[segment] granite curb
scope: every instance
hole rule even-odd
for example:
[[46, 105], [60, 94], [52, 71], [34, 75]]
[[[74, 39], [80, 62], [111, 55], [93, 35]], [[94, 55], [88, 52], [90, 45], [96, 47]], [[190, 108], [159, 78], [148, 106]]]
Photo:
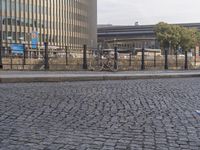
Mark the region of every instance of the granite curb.
[[59, 76], [54, 75], [52, 76], [39, 75], [41, 76], [25, 76], [27, 75], [20, 77], [10, 76], [8, 77], [4, 76], [0, 76], [0, 83], [23, 83], [42, 82], [67, 82], [86, 81], [97, 81], [116, 80], [126, 80], [153, 79], [175, 78], [185, 78], [200, 77], [200, 73], [188, 74], [179, 74], [175, 73], [169, 74], [169, 73], [167, 74], [127, 74], [115, 75], [117, 74], [97, 75], [70, 75], [64, 76], [66, 75], [61, 76], [57, 75]]

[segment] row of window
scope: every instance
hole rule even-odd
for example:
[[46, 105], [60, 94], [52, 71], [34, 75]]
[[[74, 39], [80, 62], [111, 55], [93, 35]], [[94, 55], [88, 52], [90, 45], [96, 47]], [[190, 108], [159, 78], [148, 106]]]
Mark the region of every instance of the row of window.
[[[121, 43], [111, 43], [111, 45], [109, 46], [113, 47], [117, 46], [119, 48], [131, 49], [132, 48], [142, 48], [144, 44], [143, 45], [144, 41], [134, 41], [136, 42], [130, 43], [125, 43], [127, 42]], [[145, 41], [146, 42], [146, 46], [145, 47], [151, 48], [155, 48], [156, 43], [155, 43], [154, 39], [153, 41]]]
[[[39, 37], [39, 41], [42, 42], [49, 41], [47, 42], [54, 43], [66, 43], [67, 45], [67, 41], [70, 43], [74, 43], [74, 44], [78, 42], [79, 43], [87, 43], [87, 39], [86, 38], [78, 37], [74, 37], [56, 36], [55, 34], [55, 36], [44, 34], [40, 34], [38, 35]], [[22, 42], [24, 38], [28, 40], [26, 41], [31, 41], [31, 34], [26, 33], [22, 32], [21, 33], [19, 32], [15, 33], [17, 32], [3, 32], [3, 40], [6, 41], [8, 40], [8, 38], [8, 37], [12, 37], [12, 39], [9, 39], [10, 40], [14, 41], [18, 41], [22, 40]]]
[[[70, 19], [74, 18], [75, 16], [76, 20], [85, 21], [87, 21], [87, 17], [84, 15], [79, 14], [76, 5], [72, 8], [74, 8], [74, 11], [72, 12], [68, 11], [67, 8], [63, 10], [61, 8], [57, 8], [59, 7], [50, 10], [47, 6], [41, 6], [39, 5], [37, 6], [33, 4], [21, 3], [13, 1], [10, 4], [10, 0], [2, 0], [2, 6], [0, 8], [1, 11], [4, 12], [11, 13], [9, 12], [16, 11], [17, 13], [20, 12], [29, 12], [31, 14], [50, 14], [51, 11], [55, 17], [59, 17], [63, 12], [63, 15], [67, 16], [67, 14]], [[56, 6], [51, 6], [54, 7]], [[53, 11], [54, 9], [54, 13]], [[80, 9], [81, 11], [81, 8]]]
[[[0, 29], [7, 29], [0, 36], [4, 41], [8, 40], [8, 37], [12, 37], [12, 41], [19, 41], [19, 39], [23, 39], [30, 42], [31, 40], [30, 33], [25, 33], [25, 27], [28, 27], [29, 31], [36, 30], [41, 33], [46, 29], [49, 35], [43, 34], [39, 34], [40, 42], [48, 41], [54, 43], [65, 43], [67, 39], [67, 41], [73, 44], [78, 43], [87, 43], [89, 31], [88, 27], [88, 23], [89, 19], [87, 15], [88, 15], [88, 7], [89, 1], [85, 0], [25, 0], [0, 0], [0, 13], [6, 16], [0, 16]], [[14, 27], [20, 27], [21, 34], [18, 29]], [[70, 35], [66, 35], [66, 31], [70, 32]], [[75, 37], [79, 35], [81, 37]], [[49, 18], [46, 17], [49, 16]]]
[[5, 25], [9, 25], [24, 26], [38, 28], [46, 28], [50, 29], [51, 28], [52, 30], [56, 29], [58, 30], [62, 28], [63, 27], [66, 31], [66, 27], [69, 32], [76, 32], [86, 34], [88, 33], [88, 29], [86, 27], [78, 25], [68, 24], [64, 23], [56, 24], [59, 22], [52, 22], [48, 21], [50, 22], [44, 21], [40, 22], [36, 20], [28, 19], [22, 19], [16, 18], [18, 19], [7, 18], [3, 18], [2, 24]]
[[[65, 15], [67, 16], [62, 15], [64, 16], [61, 15], [61, 18], [63, 20], [67, 20], [65, 21], [69, 20], [73, 20], [83, 22], [87, 22], [88, 19], [87, 16], [81, 14], [69, 12], [66, 13], [69, 13]], [[52, 15], [56, 18], [59, 18], [60, 16], [59, 15], [55, 16], [57, 15], [53, 13]], [[34, 18], [32, 16], [29, 18]], [[39, 18], [40, 18], [39, 14], [38, 17]], [[9, 12], [7, 15], [10, 14]], [[34, 13], [29, 13], [32, 14]], [[40, 14], [42, 13], [37, 13]], [[15, 14], [14, 12], [13, 14]], [[47, 14], [46, 12], [45, 14]]]

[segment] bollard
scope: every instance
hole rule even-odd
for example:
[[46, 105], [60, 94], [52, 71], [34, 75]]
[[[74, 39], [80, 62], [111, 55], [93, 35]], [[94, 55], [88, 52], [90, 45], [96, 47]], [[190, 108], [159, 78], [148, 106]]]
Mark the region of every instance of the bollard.
[[168, 70], [168, 49], [165, 48], [165, 70]]
[[118, 68], [118, 58], [117, 47], [115, 47], [114, 50], [114, 69], [117, 70]]
[[83, 69], [87, 70], [88, 69], [87, 60], [87, 45], [84, 45], [83, 48]]
[[142, 54], [141, 65], [141, 70], [145, 70], [145, 48], [143, 46], [142, 50]]
[[68, 66], [68, 46], [65, 46], [66, 59], [66, 66]]
[[4, 69], [3, 68], [2, 55], [2, 43], [0, 43], [0, 69]]
[[189, 52], [185, 51], [185, 70], [188, 70], [188, 53]]
[[46, 71], [49, 70], [49, 64], [48, 51], [48, 43], [46, 42], [44, 43], [45, 47], [45, 62], [44, 66], [45, 64], [45, 69]]

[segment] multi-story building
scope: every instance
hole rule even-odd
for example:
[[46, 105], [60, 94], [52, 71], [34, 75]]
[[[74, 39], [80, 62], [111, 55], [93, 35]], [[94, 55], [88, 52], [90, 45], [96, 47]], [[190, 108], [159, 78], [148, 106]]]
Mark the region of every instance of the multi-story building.
[[48, 42], [50, 46], [53, 45], [70, 46], [71, 48], [76, 47], [82, 46], [84, 44], [94, 47], [96, 46], [97, 38], [96, 34], [97, 14], [97, 0], [0, 0], [0, 43], [2, 43], [3, 47], [12, 43], [22, 43], [31, 44], [33, 38], [38, 37], [38, 45], [43, 45], [44, 42]]
[[[158, 46], [160, 46], [159, 42], [156, 39], [155, 29], [155, 25], [145, 25], [125, 26], [119, 26], [105, 25], [101, 25], [99, 26], [98, 27], [98, 43], [104, 48], [112, 48], [116, 46], [120, 49], [126, 49], [141, 48], [144, 46], [147, 48], [156, 49], [161, 48]], [[177, 24], [179, 25], [188, 28], [194, 28], [199, 30], [200, 32], [200, 23], [189, 23], [185, 24]]]

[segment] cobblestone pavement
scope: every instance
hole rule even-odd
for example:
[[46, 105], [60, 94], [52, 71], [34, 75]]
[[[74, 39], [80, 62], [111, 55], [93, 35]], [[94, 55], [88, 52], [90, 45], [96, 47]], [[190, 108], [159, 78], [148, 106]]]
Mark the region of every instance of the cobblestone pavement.
[[143, 149], [150, 150], [174, 150], [185, 149], [200, 150], [200, 115], [195, 112], [200, 109], [200, 82], [199, 78], [191, 78], [189, 79], [173, 79], [151, 80], [119, 81], [89, 82], [57, 83], [43, 83], [21, 84], [0, 84], [0, 150], [32, 150], [36, 149], [41, 150], [135, 150]]

